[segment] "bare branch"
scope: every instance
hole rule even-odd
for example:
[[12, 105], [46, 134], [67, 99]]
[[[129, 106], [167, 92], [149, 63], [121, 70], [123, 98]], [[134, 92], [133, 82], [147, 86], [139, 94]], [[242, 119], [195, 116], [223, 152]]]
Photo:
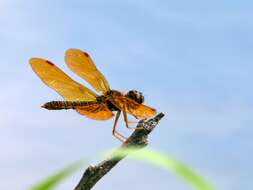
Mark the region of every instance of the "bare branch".
[[[125, 157], [125, 156], [114, 158], [111, 156], [97, 165], [98, 166], [89, 166], [84, 173], [79, 183], [75, 188], [74, 190], [89, 190], [106, 174], [121, 160]], [[127, 140], [119, 149], [132, 147], [136, 148], [140, 148], [140, 149], [148, 145], [148, 134], [156, 127], [158, 123], [164, 115], [163, 113], [160, 113], [153, 118], [146, 121], [141, 120], [137, 125], [138, 129], [140, 127], [144, 128], [142, 129], [135, 130]]]

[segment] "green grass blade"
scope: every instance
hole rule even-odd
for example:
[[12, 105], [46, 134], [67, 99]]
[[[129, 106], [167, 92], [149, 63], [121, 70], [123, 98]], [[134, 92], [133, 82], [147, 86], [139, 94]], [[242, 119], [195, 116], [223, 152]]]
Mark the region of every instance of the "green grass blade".
[[194, 170], [190, 168], [181, 162], [176, 160], [173, 158], [167, 155], [162, 154], [148, 149], [142, 149], [140, 150], [132, 148], [123, 148], [125, 149], [118, 150], [115, 152], [113, 152], [114, 157], [121, 157], [126, 155], [130, 158], [147, 162], [147, 163], [165, 168], [166, 169], [173, 172], [182, 178], [193, 187], [198, 190], [215, 190], [214, 186], [213, 186], [205, 180], [202, 176], [197, 174]]
[[48, 177], [37, 184], [28, 189], [30, 190], [51, 190], [53, 189], [61, 182], [67, 177], [79, 169], [82, 168], [83, 164], [83, 161], [78, 161], [74, 163], [57, 172], [51, 176]]
[[[154, 165], [161, 167], [173, 172], [182, 178], [193, 187], [197, 190], [215, 190], [214, 186], [209, 183], [201, 176], [195, 172], [195, 171], [184, 164], [167, 155], [147, 149], [124, 148], [113, 152], [113, 155], [115, 158], [120, 157], [127, 155], [130, 158], [137, 160], [143, 161], [148, 163]], [[78, 161], [63, 169], [32, 187], [28, 190], [51, 190], [62, 181], [71, 174], [82, 167], [83, 163], [82, 161]], [[112, 152], [106, 153], [106, 157], [111, 156]], [[103, 153], [103, 158], [105, 156]]]

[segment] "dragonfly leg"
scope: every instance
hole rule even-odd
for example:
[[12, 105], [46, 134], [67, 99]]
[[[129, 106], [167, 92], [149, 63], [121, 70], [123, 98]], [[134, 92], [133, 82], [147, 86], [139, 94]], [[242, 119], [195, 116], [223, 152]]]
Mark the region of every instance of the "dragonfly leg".
[[129, 127], [129, 125], [127, 124], [132, 123], [139, 123], [137, 122], [131, 122], [133, 121], [129, 122], [127, 116], [127, 114], [124, 106], [123, 111], [124, 120], [126, 124], [126, 126], [127, 128], [133, 130], [139, 130], [144, 128], [142, 127]]
[[114, 136], [122, 142], [124, 143], [126, 140], [126, 138], [118, 132], [116, 131], [117, 123], [121, 113], [121, 111], [118, 111], [116, 115], [113, 128], [112, 132], [113, 136]]

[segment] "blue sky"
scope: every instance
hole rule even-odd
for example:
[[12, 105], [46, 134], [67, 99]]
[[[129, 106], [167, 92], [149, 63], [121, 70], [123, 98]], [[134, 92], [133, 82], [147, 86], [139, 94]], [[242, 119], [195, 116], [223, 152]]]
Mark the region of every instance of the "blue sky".
[[[0, 5], [0, 21], [1, 25], [0, 36], [1, 65], [0, 76], [1, 91], [0, 96], [0, 147], [2, 151], [0, 155], [0, 189], [16, 190], [23, 189], [58, 169], [82, 157], [119, 146], [119, 142], [111, 136], [112, 120], [104, 122], [93, 121], [80, 116], [73, 111], [58, 111], [52, 112], [39, 108], [43, 103], [53, 100], [61, 100], [60, 96], [44, 85], [32, 71], [28, 63], [29, 58], [34, 57], [47, 58], [56, 64], [72, 77], [85, 85], [90, 86], [68, 70], [63, 60], [64, 52], [69, 48], [79, 48], [89, 52], [99, 69], [104, 73], [112, 88], [122, 90], [137, 89], [145, 94], [147, 104], [166, 114], [160, 125], [150, 137], [150, 147], [169, 154], [193, 167], [221, 189], [238, 190], [252, 190], [252, 166], [253, 148], [252, 144], [253, 132], [252, 126], [253, 122], [252, 58], [253, 42], [253, 2], [244, 0], [238, 1], [188, 1], [184, 0], [174, 1], [74, 1], [47, 1], [1, 0]], [[110, 189], [143, 189], [150, 190], [155, 188], [180, 190], [191, 189], [175, 176], [160, 169], [137, 162], [125, 160], [95, 186], [95, 190]], [[82, 173], [81, 171], [57, 189], [66, 190], [76, 185]], [[122, 133], [129, 134], [122, 121], [120, 128]], [[143, 184], [141, 180], [148, 180], [151, 184]]]

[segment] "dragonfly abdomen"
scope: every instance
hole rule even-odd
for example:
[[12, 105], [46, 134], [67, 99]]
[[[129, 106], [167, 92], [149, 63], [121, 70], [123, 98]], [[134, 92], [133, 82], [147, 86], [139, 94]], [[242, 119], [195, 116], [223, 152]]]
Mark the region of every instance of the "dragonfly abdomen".
[[87, 106], [95, 102], [76, 101], [50, 101], [52, 102], [48, 102], [41, 106], [42, 107], [49, 110], [53, 110], [70, 109], [76, 109], [76, 107], [81, 106]]

